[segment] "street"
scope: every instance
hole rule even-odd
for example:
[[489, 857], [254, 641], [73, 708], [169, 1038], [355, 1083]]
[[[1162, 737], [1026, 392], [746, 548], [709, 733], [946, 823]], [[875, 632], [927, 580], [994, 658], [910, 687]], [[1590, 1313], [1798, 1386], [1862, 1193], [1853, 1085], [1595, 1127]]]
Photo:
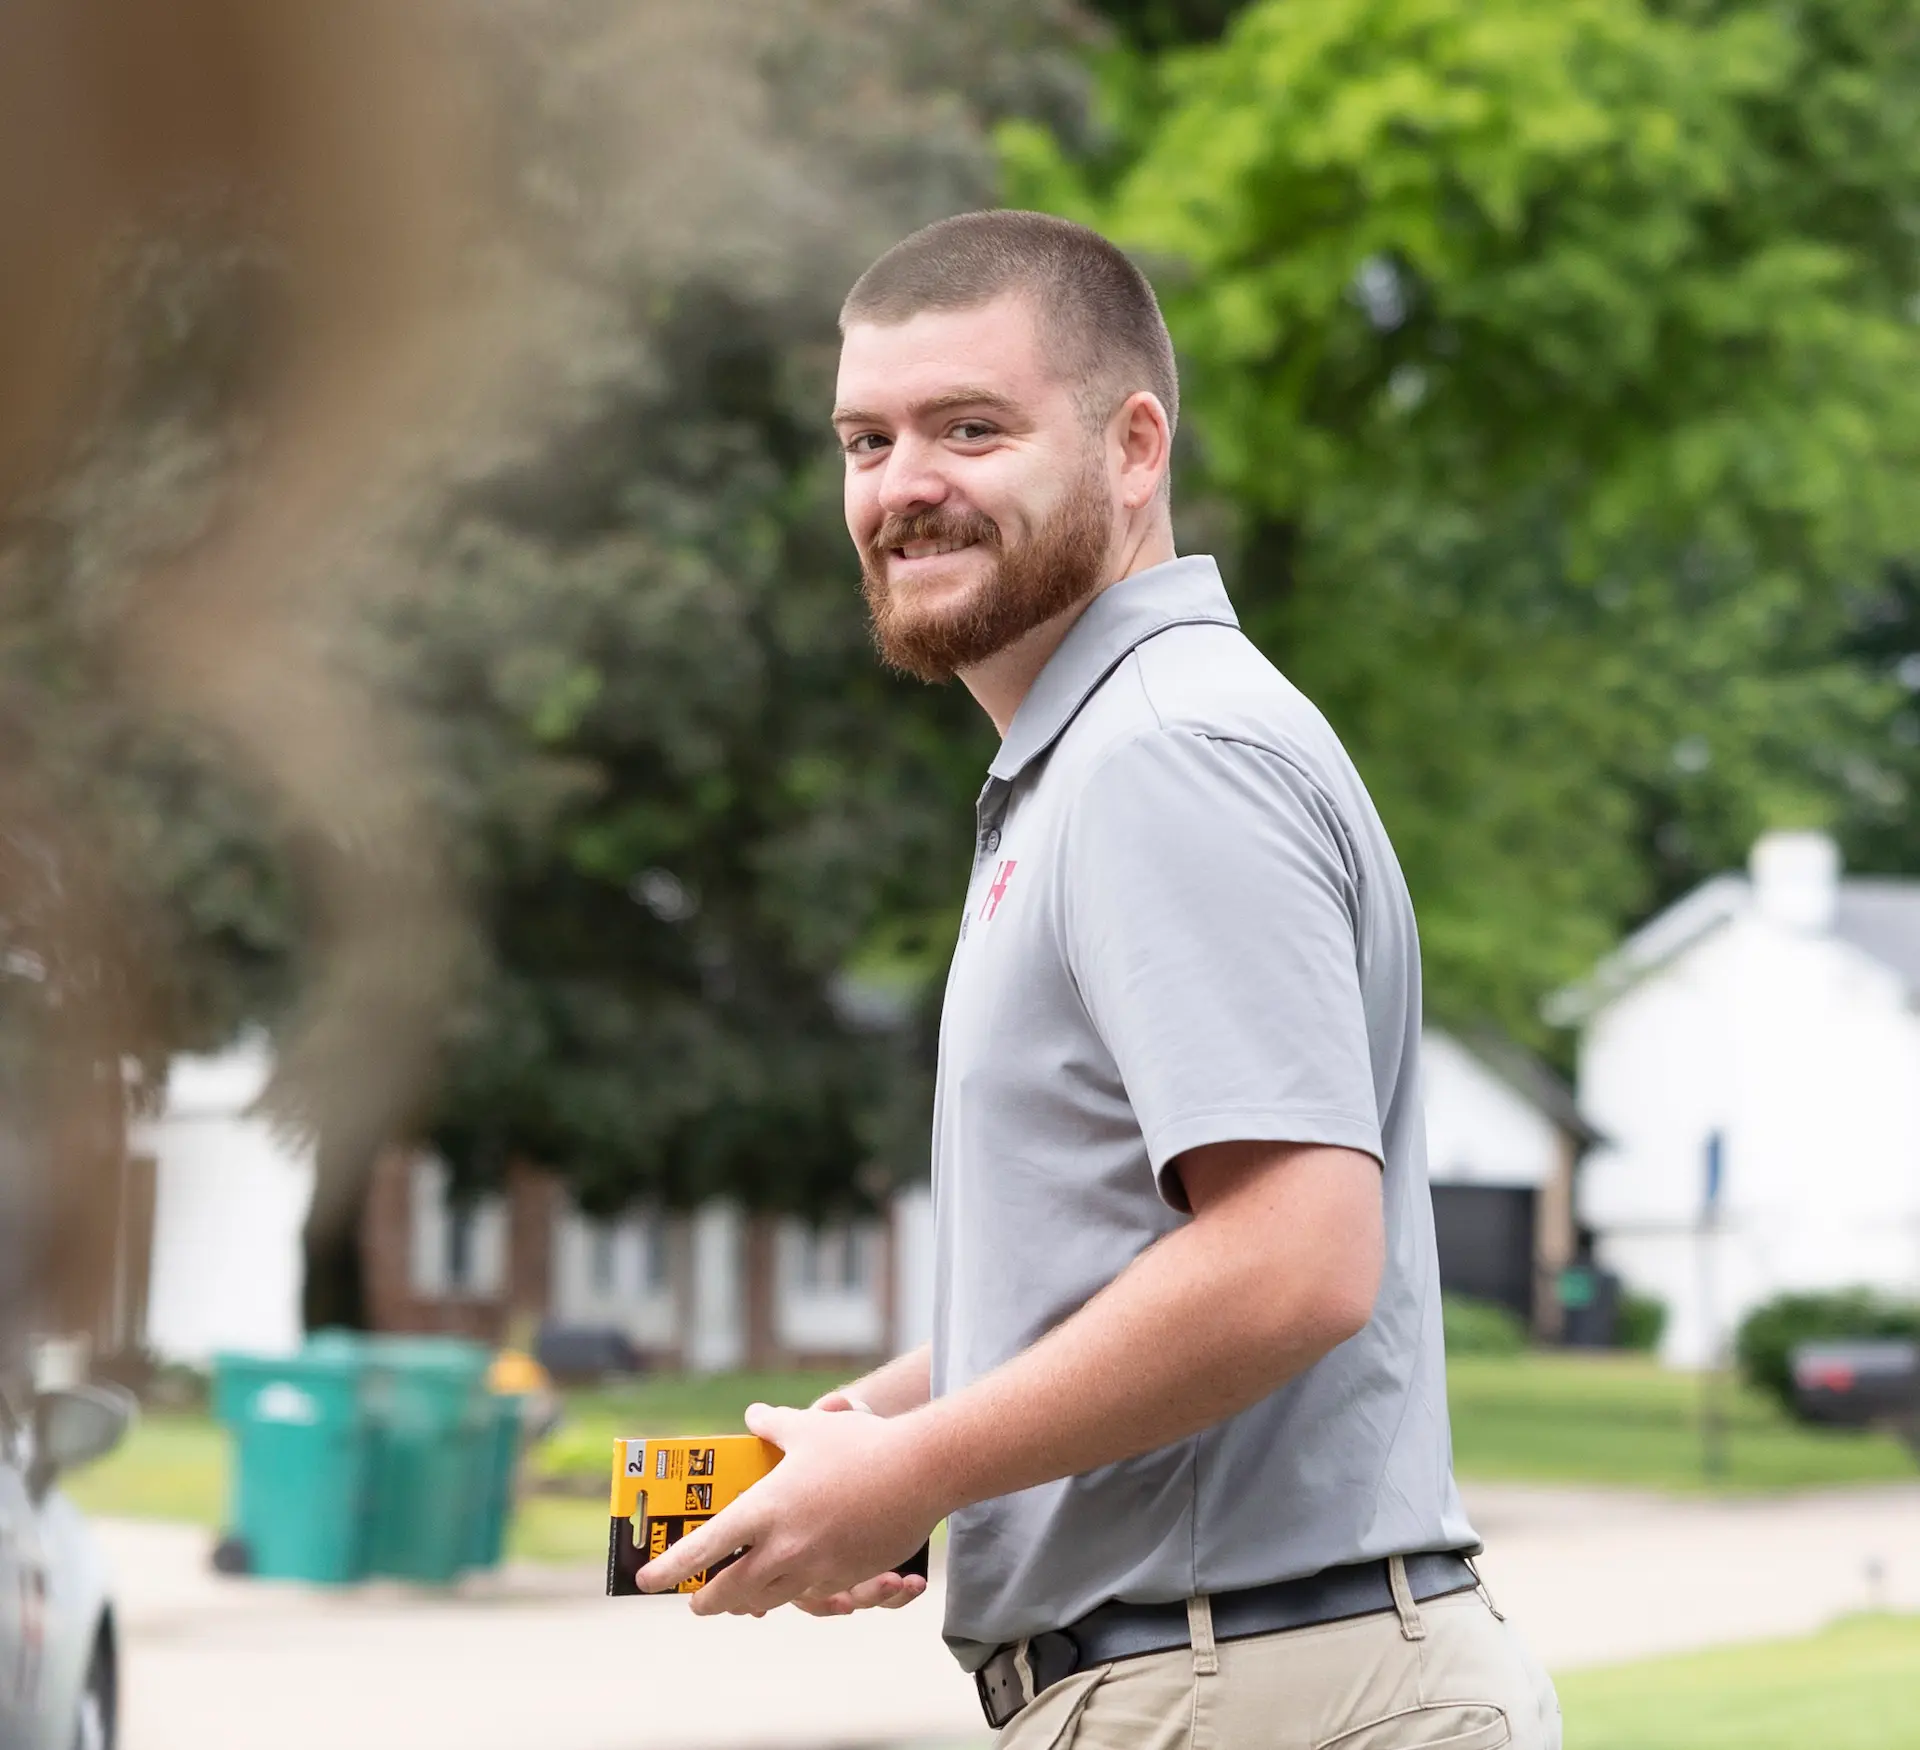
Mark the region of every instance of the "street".
[[[278, 1750], [434, 1750], [691, 1750], [982, 1742], [986, 1737], [971, 1690], [939, 1642], [940, 1588], [906, 1610], [822, 1622], [788, 1610], [761, 1620], [693, 1619], [678, 1599], [607, 1601], [598, 1569], [512, 1569], [439, 1597], [384, 1584], [342, 1592], [216, 1578], [207, 1570], [205, 1533], [175, 1526], [108, 1520], [100, 1528], [118, 1570], [126, 1653], [125, 1750], [220, 1750], [271, 1743]], [[1737, 1640], [1793, 1635], [1870, 1606], [1920, 1609], [1920, 1485], [1727, 1502], [1509, 1486], [1470, 1488], [1469, 1506], [1490, 1550], [1482, 1566], [1493, 1592], [1551, 1669], [1562, 1670]]]

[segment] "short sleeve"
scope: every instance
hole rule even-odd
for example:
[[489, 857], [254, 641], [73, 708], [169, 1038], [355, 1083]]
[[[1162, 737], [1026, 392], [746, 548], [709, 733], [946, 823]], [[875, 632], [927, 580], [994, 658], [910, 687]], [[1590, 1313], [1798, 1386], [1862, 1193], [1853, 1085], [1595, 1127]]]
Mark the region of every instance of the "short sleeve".
[[1161, 728], [1108, 754], [1075, 800], [1068, 828], [1063, 917], [1068, 958], [1091, 1019], [1112, 1055], [1141, 1128], [1162, 1199], [1185, 1208], [1168, 1163], [1190, 1148], [1228, 1140], [1337, 1145], [1381, 1156], [1380, 1128], [1357, 954], [1362, 889], [1350, 839], [1331, 800], [1290, 760], [1258, 745]]

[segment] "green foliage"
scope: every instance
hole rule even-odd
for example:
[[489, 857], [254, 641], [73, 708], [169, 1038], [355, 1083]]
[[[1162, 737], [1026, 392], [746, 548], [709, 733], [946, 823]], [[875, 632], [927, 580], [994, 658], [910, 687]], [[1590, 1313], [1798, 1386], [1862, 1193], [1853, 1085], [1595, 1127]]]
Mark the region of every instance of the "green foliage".
[[1802, 1342], [1866, 1338], [1920, 1338], [1920, 1303], [1900, 1301], [1873, 1289], [1859, 1288], [1834, 1292], [1782, 1294], [1756, 1308], [1743, 1319], [1736, 1336], [1735, 1354], [1741, 1373], [1751, 1385], [1771, 1395], [1788, 1413], [1793, 1411], [1792, 1350]]
[[1666, 1304], [1655, 1297], [1629, 1292], [1622, 1295], [1618, 1308], [1616, 1333], [1619, 1346], [1630, 1351], [1651, 1352], [1657, 1349], [1666, 1327], [1669, 1315]]
[[[497, 442], [475, 446], [419, 521], [423, 586], [393, 630], [397, 669], [440, 758], [478, 901], [488, 958], [459, 1016], [433, 1135], [463, 1178], [483, 1181], [518, 1156], [559, 1168], [590, 1207], [733, 1194], [757, 1206], [817, 1209], [870, 1196], [894, 1173], [923, 1172], [930, 1033], [919, 1010], [947, 950], [990, 733], [958, 689], [931, 691], [880, 671], [838, 502], [842, 464], [828, 427], [840, 297], [870, 258], [912, 227], [992, 194], [991, 122], [1014, 111], [1074, 127], [1078, 76], [1059, 9], [970, 0], [965, 5], [733, 6], [699, 56], [619, 10], [510, 6], [505, 56], [522, 82], [520, 259], [530, 389]], [[681, 118], [664, 159], [626, 138], [663, 108]], [[712, 86], [713, 106], [689, 106], [685, 90]]]
[[1108, 20], [1124, 43], [1154, 54], [1184, 44], [1214, 40], [1224, 32], [1234, 15], [1245, 7], [1247, 0], [1092, 0], [1089, 10]]
[[1493, 1302], [1450, 1293], [1443, 1296], [1443, 1332], [1447, 1355], [1510, 1355], [1522, 1352], [1528, 1344], [1527, 1324], [1509, 1308]]
[[1219, 495], [1240, 519], [1232, 583], [1247, 627], [1328, 714], [1355, 752], [1400, 850], [1420, 910], [1436, 1012], [1533, 1031], [1536, 1001], [1674, 891], [1742, 856], [1755, 831], [1780, 818], [1894, 821], [1906, 800], [1886, 663], [1854, 661], [1849, 640], [1876, 613], [1890, 565], [1917, 546], [1920, 340], [1909, 306], [1920, 242], [1907, 219], [1920, 192], [1920, 32], [1890, 0], [1673, 7], [1595, 0], [1542, 9], [1523, 0], [1255, 0], [1217, 41], [1160, 56], [1118, 55], [1107, 72], [1109, 139], [1079, 154], [1024, 126], [1002, 134], [1016, 196], [1093, 220], [1139, 251], [1154, 273], [1182, 360], [1190, 445], [1186, 496]]

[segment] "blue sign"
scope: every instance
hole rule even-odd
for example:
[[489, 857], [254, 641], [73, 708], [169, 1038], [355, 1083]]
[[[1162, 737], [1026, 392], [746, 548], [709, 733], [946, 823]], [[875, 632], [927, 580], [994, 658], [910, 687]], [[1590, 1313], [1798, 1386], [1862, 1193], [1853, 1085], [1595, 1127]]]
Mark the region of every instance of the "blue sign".
[[1706, 1141], [1704, 1214], [1711, 1220], [1718, 1212], [1721, 1201], [1724, 1178], [1724, 1135], [1717, 1129], [1708, 1134]]

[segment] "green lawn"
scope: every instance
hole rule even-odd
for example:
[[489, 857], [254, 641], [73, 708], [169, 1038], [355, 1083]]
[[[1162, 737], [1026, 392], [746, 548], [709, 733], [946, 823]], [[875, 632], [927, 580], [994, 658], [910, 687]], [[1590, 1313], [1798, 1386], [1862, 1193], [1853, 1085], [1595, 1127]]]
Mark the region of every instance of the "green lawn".
[[104, 1460], [62, 1480], [61, 1487], [84, 1510], [93, 1514], [190, 1521], [211, 1527], [219, 1524], [224, 1508], [226, 1482], [225, 1440], [204, 1415], [175, 1412], [145, 1412], [127, 1441]]
[[1920, 1471], [1913, 1456], [1892, 1436], [1810, 1428], [1794, 1423], [1762, 1394], [1730, 1386], [1726, 1390], [1729, 1429], [1727, 1474], [1711, 1483], [1704, 1475], [1700, 1429], [1701, 1383], [1694, 1377], [1667, 1372], [1647, 1357], [1560, 1352], [1496, 1357], [1461, 1356], [1448, 1365], [1456, 1466], [1462, 1477], [1647, 1488], [1665, 1491], [1759, 1492], [1914, 1478]]
[[[1457, 1466], [1464, 1477], [1695, 1492], [1710, 1487], [1701, 1470], [1697, 1382], [1636, 1357], [1543, 1354], [1512, 1357], [1461, 1357], [1449, 1367]], [[571, 1486], [578, 1493], [529, 1495], [517, 1516], [511, 1544], [516, 1555], [531, 1560], [594, 1560], [605, 1550], [604, 1486], [614, 1436], [735, 1431], [748, 1402], [805, 1403], [838, 1381], [829, 1373], [643, 1379], [626, 1388], [571, 1393], [564, 1427], [533, 1455], [532, 1473]], [[224, 1439], [203, 1416], [159, 1412], [148, 1415], [122, 1450], [72, 1480], [68, 1491], [90, 1512], [181, 1519], [215, 1527], [224, 1511]], [[1916, 1461], [1891, 1437], [1799, 1428], [1755, 1393], [1731, 1393], [1730, 1470], [1719, 1488], [1749, 1492], [1913, 1478]]]
[[666, 1375], [639, 1380], [627, 1387], [569, 1393], [565, 1423], [537, 1454], [535, 1468], [545, 1475], [603, 1483], [608, 1480], [613, 1438], [652, 1435], [740, 1432], [745, 1408], [754, 1401], [804, 1405], [844, 1381], [845, 1373], [809, 1373], [741, 1374], [702, 1378]]
[[[612, 1439], [621, 1436], [738, 1430], [745, 1406], [756, 1399], [782, 1403], [807, 1403], [845, 1377], [831, 1374], [739, 1375], [710, 1378], [659, 1376], [617, 1390], [570, 1393], [565, 1424], [532, 1458], [535, 1475], [564, 1477], [586, 1491], [580, 1495], [528, 1494], [519, 1505], [510, 1534], [510, 1553], [520, 1559], [551, 1562], [596, 1561], [604, 1557], [607, 1528], [604, 1488], [608, 1478]], [[217, 1528], [225, 1512], [226, 1441], [220, 1430], [201, 1413], [147, 1412], [121, 1450], [63, 1483], [67, 1493], [88, 1513], [181, 1520]]]
[[1614, 1668], [1573, 1673], [1557, 1680], [1566, 1726], [1566, 1750], [1920, 1750], [1920, 1618], [1877, 1616], [1852, 1619], [1809, 1639], [1735, 1647]]

